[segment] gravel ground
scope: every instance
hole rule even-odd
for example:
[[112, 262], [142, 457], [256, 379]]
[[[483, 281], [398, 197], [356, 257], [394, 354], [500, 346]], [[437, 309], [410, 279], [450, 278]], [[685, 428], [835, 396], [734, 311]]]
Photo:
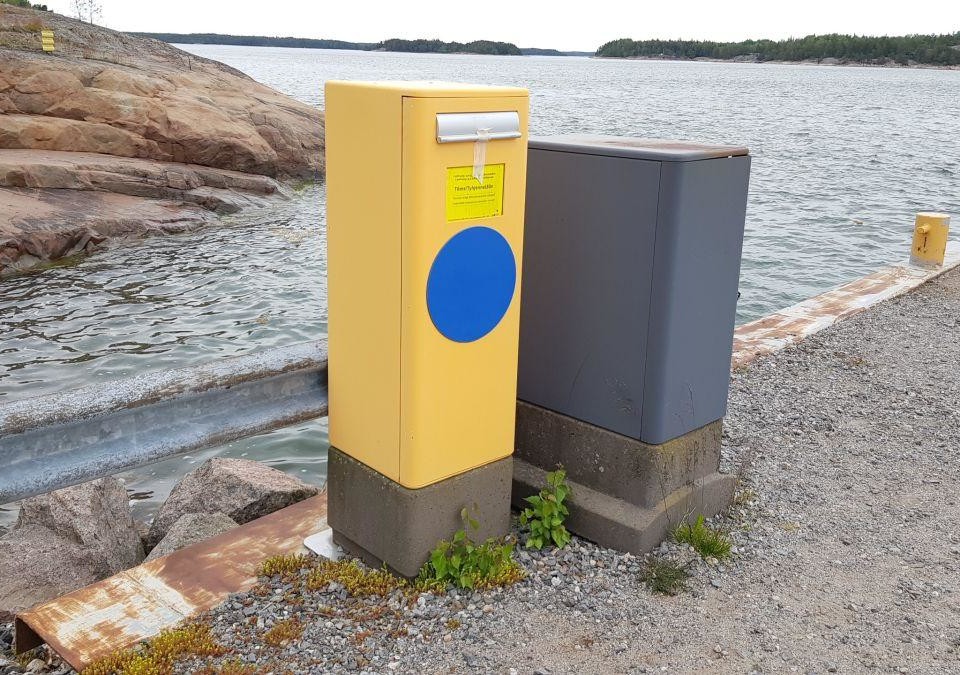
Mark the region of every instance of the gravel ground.
[[[426, 595], [410, 607], [397, 596], [384, 601], [353, 600], [339, 587], [301, 595], [301, 605], [283, 599], [301, 594], [275, 577], [256, 594], [236, 596], [209, 615], [216, 635], [246, 662], [298, 672], [496, 672], [500, 673], [773, 672], [859, 672], [960, 673], [960, 322], [960, 270], [772, 356], [760, 360], [733, 376], [725, 436], [724, 468], [743, 476], [736, 506], [717, 523], [730, 531], [735, 553], [727, 563], [703, 562], [684, 546], [664, 544], [653, 555], [690, 564], [689, 591], [673, 597], [652, 595], [637, 577], [644, 561], [575, 538], [567, 550], [519, 554], [529, 578], [512, 588], [491, 593]], [[261, 636], [274, 622], [299, 612], [307, 625], [302, 639], [282, 648], [265, 647]]]

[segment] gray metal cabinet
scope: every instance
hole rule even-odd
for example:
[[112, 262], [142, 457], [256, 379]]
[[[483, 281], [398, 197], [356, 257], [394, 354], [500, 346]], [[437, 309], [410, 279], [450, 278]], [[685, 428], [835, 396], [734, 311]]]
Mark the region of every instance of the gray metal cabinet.
[[522, 400], [650, 444], [663, 443], [725, 416], [750, 162], [746, 148], [636, 139], [579, 135], [529, 139], [518, 396]]

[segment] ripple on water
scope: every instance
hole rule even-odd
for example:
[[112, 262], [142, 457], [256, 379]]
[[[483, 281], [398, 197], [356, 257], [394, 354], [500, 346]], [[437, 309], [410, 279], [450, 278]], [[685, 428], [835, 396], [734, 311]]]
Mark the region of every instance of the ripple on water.
[[[116, 379], [147, 370], [160, 370], [205, 362], [264, 348], [318, 339], [326, 336], [325, 231], [322, 221], [324, 195], [322, 186], [310, 186], [299, 192], [295, 200], [226, 219], [222, 226], [193, 233], [119, 244], [86, 259], [0, 282], [0, 402]], [[326, 480], [326, 421], [317, 421], [124, 473], [128, 488], [152, 494], [133, 503], [137, 516], [147, 516], [193, 463], [215, 455], [252, 457], [320, 485]], [[0, 512], [0, 524], [15, 517], [15, 512]]]

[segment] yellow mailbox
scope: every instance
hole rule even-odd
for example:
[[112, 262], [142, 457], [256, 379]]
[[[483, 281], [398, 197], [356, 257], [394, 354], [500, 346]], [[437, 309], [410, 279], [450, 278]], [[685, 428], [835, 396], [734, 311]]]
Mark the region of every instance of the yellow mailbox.
[[[523, 89], [426, 82], [327, 82], [326, 89], [327, 216], [330, 425], [330, 523], [339, 541], [376, 562], [382, 561], [411, 576], [438, 539], [458, 529], [460, 509], [477, 504], [482, 536], [505, 532], [509, 517], [510, 463], [514, 438], [520, 289], [526, 161], [528, 94]], [[392, 549], [390, 539], [414, 540]], [[421, 520], [437, 521], [427, 528]]]

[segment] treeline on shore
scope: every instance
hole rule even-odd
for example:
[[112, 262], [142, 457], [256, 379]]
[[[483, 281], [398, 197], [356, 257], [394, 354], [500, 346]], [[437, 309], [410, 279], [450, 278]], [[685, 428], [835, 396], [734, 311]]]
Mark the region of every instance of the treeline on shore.
[[188, 34], [168, 33], [130, 32], [133, 36], [157, 39], [163, 42], [185, 44], [213, 44], [217, 45], [286, 47], [324, 49], [371, 50], [376, 48], [377, 43], [358, 43], [338, 40], [305, 38], [232, 35], [209, 33], [192, 33]]
[[842, 61], [870, 64], [881, 64], [893, 61], [902, 65], [913, 63], [935, 65], [960, 65], [960, 32], [952, 34], [934, 35], [911, 35], [895, 37], [871, 37], [837, 34], [815, 35], [778, 41], [766, 40], [748, 40], [740, 42], [691, 41], [683, 40], [645, 40], [637, 41], [627, 38], [607, 42], [597, 50], [596, 56], [617, 58], [714, 59], [723, 60], [790, 61], [820, 60], [830, 58]]
[[540, 49], [522, 50], [512, 43], [483, 40], [479, 40], [465, 43], [422, 39], [411, 40], [401, 39], [390, 39], [375, 43], [362, 43], [337, 40], [285, 37], [249, 36], [239, 36], [204, 33], [186, 34], [133, 32], [132, 35], [157, 39], [163, 42], [185, 44], [206, 44], [331, 49], [425, 53], [458, 53], [504, 55], [522, 55], [526, 53], [545, 55], [562, 55], [558, 50]]
[[[769, 40], [749, 40], [738, 42], [671, 40], [635, 40], [624, 38], [608, 42], [595, 51], [595, 56], [613, 58], [710, 59], [748, 61], [819, 61], [830, 58], [842, 62], [883, 65], [894, 62], [902, 65], [917, 64], [945, 66], [960, 65], [960, 32], [952, 34], [870, 37], [838, 34], [814, 35], [777, 41]], [[327, 39], [256, 36], [239, 36], [208, 33], [183, 34], [134, 32], [136, 36], [154, 38], [168, 43], [258, 46], [445, 54], [456, 53], [499, 55], [589, 55], [582, 52], [562, 52], [554, 49], [520, 48], [513, 43], [483, 40], [464, 43], [443, 41], [438, 39], [388, 39], [374, 44]]]
[[50, 11], [46, 4], [37, 4], [33, 3], [28, 0], [0, 0], [0, 4], [4, 4], [43, 11]]

